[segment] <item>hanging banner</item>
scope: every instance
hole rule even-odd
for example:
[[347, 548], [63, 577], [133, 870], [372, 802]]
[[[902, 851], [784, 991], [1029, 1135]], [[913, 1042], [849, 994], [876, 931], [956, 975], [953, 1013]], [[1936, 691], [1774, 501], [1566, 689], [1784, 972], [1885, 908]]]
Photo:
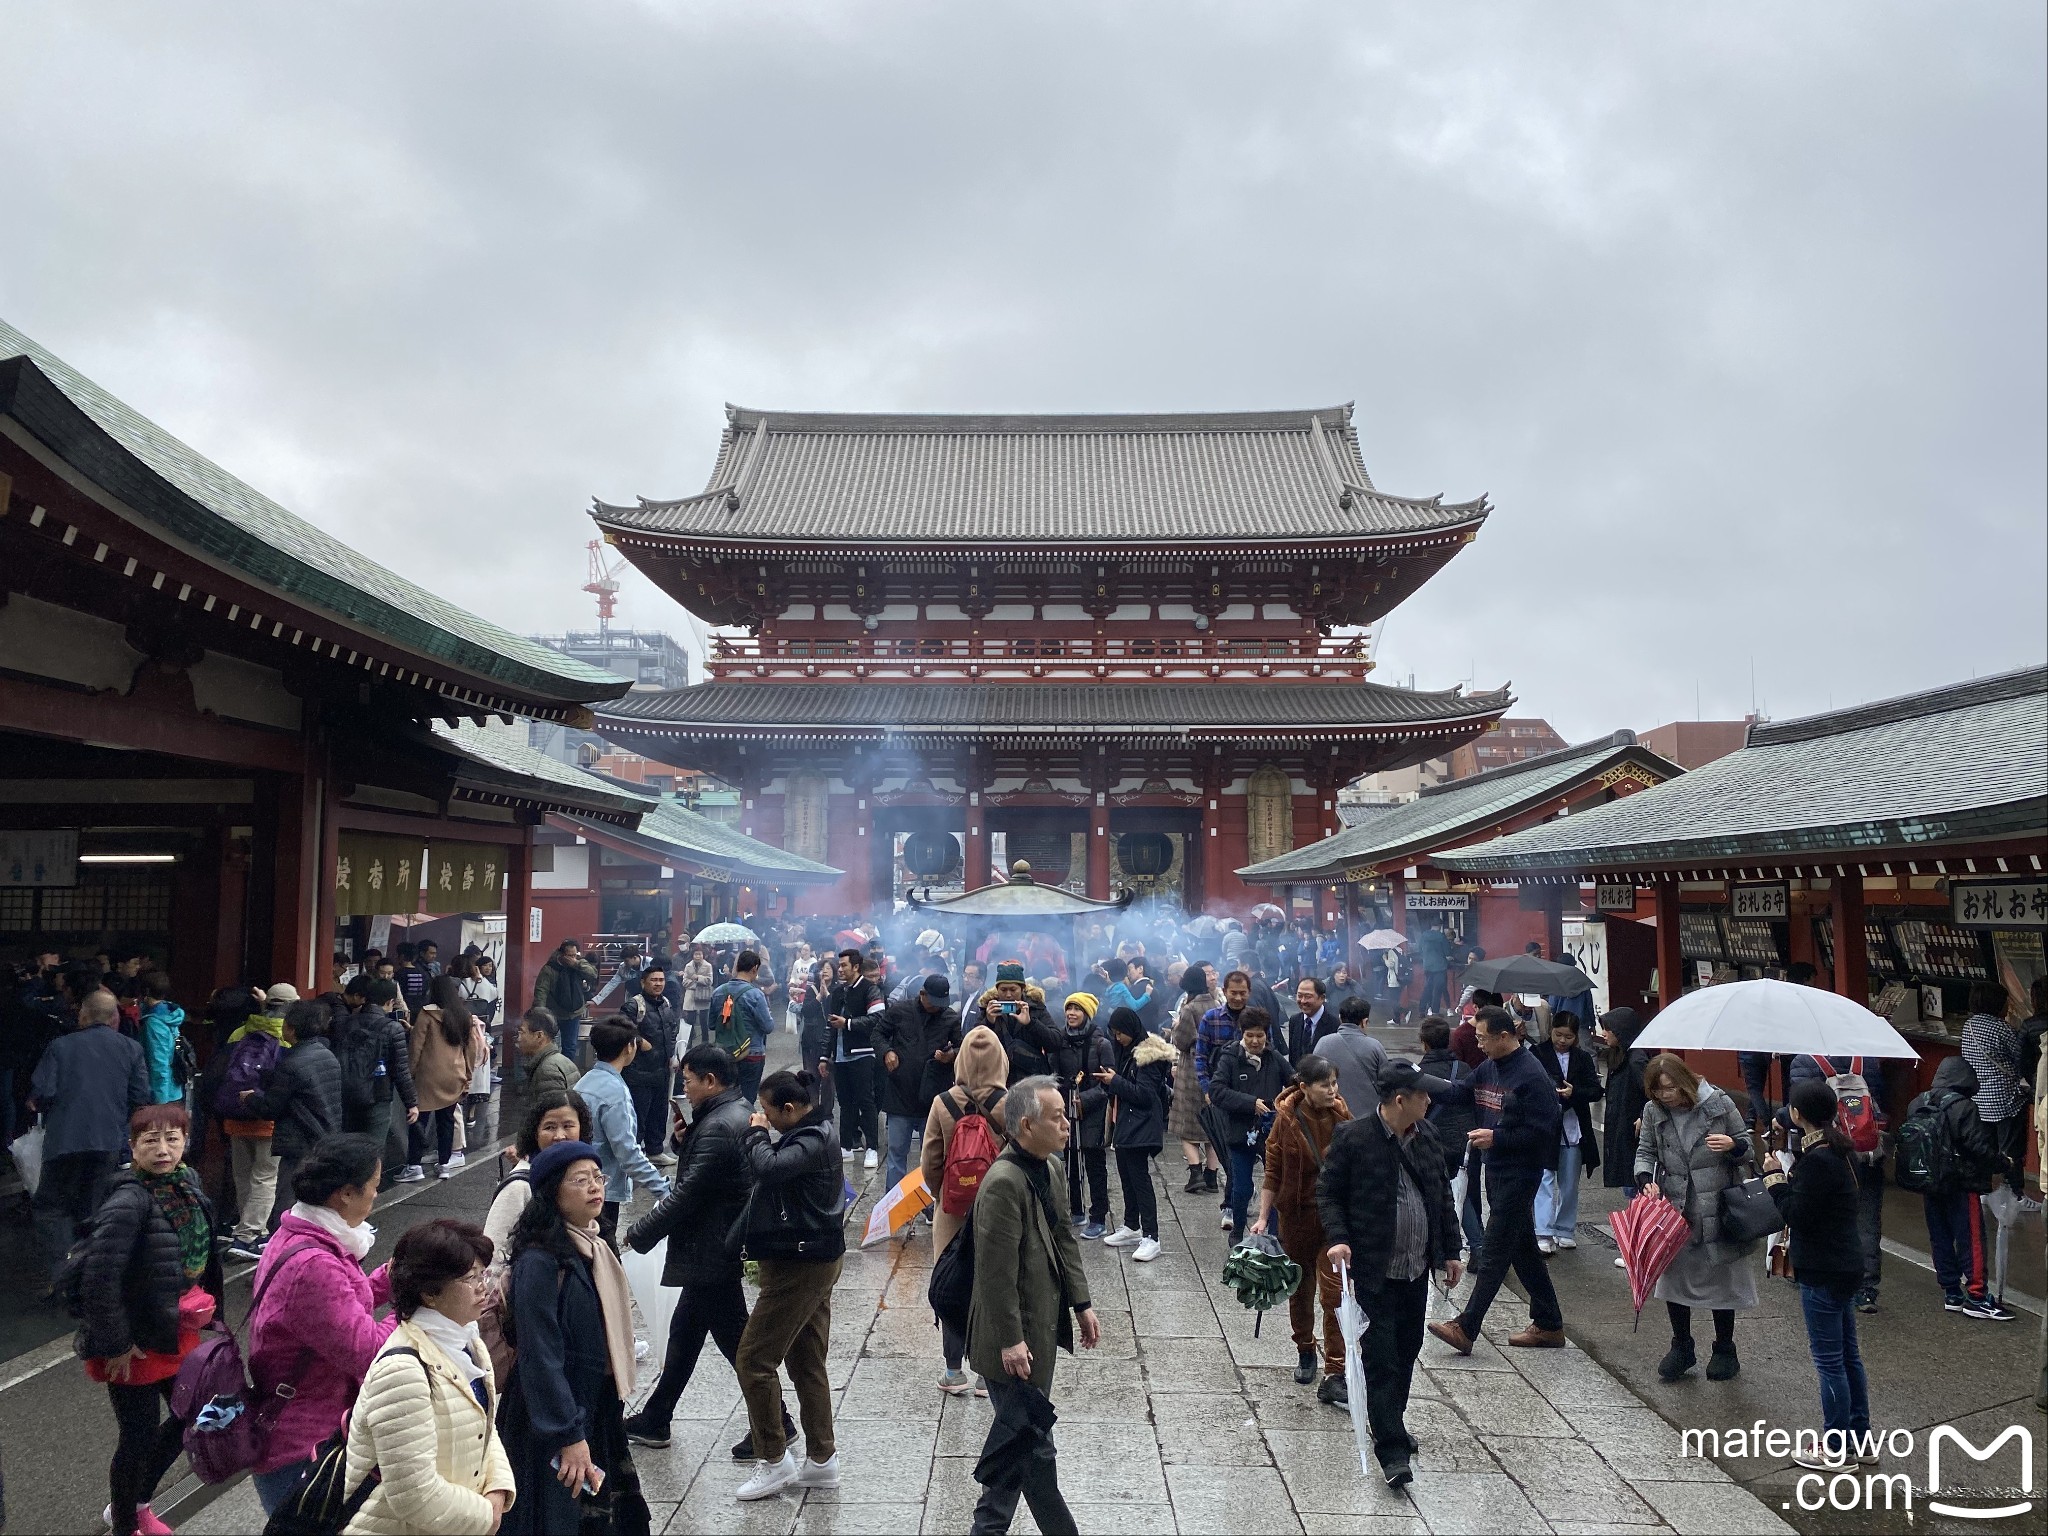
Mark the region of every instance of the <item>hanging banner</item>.
[[338, 854], [333, 878], [338, 916], [410, 915], [418, 911], [420, 877], [425, 852], [420, 839], [344, 829], [338, 833]]
[[0, 886], [21, 887], [71, 887], [77, 884], [78, 832], [74, 829], [31, 831], [0, 831]]
[[503, 911], [506, 845], [435, 840], [428, 846], [426, 906], [437, 913]]

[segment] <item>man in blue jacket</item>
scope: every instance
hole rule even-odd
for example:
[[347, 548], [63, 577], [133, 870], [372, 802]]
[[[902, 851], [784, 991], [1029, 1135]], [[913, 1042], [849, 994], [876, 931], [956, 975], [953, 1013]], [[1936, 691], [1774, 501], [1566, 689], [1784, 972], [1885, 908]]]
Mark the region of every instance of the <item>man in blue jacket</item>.
[[1555, 1170], [1561, 1130], [1561, 1105], [1549, 1075], [1523, 1043], [1516, 1019], [1502, 1007], [1486, 1006], [1475, 1013], [1478, 1043], [1486, 1058], [1469, 1079], [1446, 1084], [1434, 1094], [1435, 1103], [1475, 1103], [1481, 1124], [1467, 1134], [1471, 1145], [1483, 1150], [1488, 1208], [1486, 1228], [1474, 1269], [1474, 1285], [1463, 1311], [1455, 1320], [1429, 1323], [1429, 1332], [1462, 1355], [1470, 1355], [1486, 1315], [1511, 1265], [1528, 1294], [1531, 1325], [1507, 1339], [1511, 1346], [1535, 1348], [1564, 1348], [1561, 1310], [1536, 1238], [1533, 1207], [1544, 1172]]

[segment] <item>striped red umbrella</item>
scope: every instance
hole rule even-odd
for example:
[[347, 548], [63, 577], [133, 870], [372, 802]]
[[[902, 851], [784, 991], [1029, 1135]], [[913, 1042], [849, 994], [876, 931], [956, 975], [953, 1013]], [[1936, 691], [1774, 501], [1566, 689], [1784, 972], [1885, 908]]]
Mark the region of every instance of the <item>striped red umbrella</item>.
[[1658, 1280], [1692, 1238], [1685, 1215], [1653, 1186], [1611, 1215], [1609, 1220], [1630, 1280], [1637, 1328], [1643, 1307]]

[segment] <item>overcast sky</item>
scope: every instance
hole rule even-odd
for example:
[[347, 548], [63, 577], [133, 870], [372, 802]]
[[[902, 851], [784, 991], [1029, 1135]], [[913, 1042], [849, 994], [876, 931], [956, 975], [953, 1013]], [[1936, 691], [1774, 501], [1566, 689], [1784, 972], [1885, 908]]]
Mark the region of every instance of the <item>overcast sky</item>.
[[[1569, 737], [1746, 711], [1752, 693], [1779, 718], [2041, 661], [2046, 649], [2044, 7], [2034, 0], [1963, 4], [1066, 4], [472, 3], [150, 7], [79, 2], [0, 13], [0, 314], [246, 480], [411, 577], [519, 631], [591, 626], [583, 573], [588, 501], [700, 490], [727, 402], [803, 409], [1097, 411], [1318, 406], [1355, 398], [1368, 467], [1385, 490], [1494, 498], [1493, 521], [1385, 630], [1380, 680], [1513, 686]], [[623, 619], [680, 629], [681, 611], [633, 577]]]

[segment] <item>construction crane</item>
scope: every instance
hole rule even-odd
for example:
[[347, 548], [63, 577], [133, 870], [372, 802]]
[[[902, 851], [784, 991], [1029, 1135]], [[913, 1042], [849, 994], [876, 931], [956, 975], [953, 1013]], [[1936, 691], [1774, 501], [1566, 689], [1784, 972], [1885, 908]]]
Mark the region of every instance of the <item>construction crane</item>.
[[606, 563], [603, 539], [593, 539], [587, 543], [589, 579], [581, 589], [595, 596], [597, 602], [600, 641], [608, 649], [609, 623], [615, 615], [620, 584], [617, 577], [625, 562], [622, 556], [610, 564]]

